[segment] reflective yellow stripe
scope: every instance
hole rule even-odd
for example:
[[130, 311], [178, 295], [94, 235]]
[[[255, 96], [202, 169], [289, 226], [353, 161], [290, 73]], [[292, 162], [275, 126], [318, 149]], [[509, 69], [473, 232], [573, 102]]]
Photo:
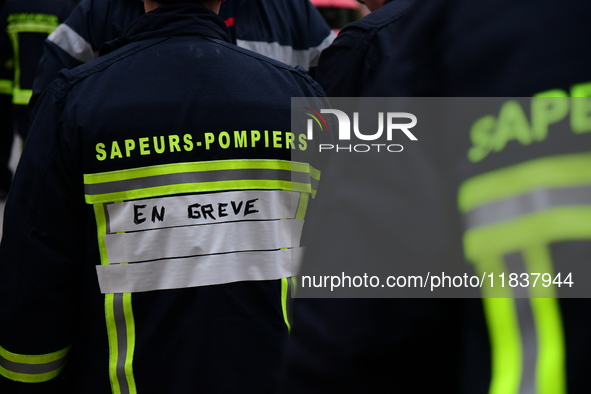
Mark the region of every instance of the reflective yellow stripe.
[[[133, 373], [133, 360], [135, 345], [135, 324], [133, 314], [131, 293], [119, 294], [105, 294], [105, 316], [109, 349], [109, 375], [113, 394], [136, 394], [137, 390]], [[102, 265], [108, 265], [108, 258], [105, 237], [107, 228], [106, 207], [102, 204], [95, 204], [94, 209], [97, 225], [98, 242]]]
[[583, 207], [565, 207], [555, 208], [548, 211], [536, 213], [514, 220], [470, 230], [464, 233], [464, 246], [466, 257], [471, 261], [476, 262], [489, 255], [503, 254], [512, 251], [525, 249], [524, 247], [563, 241], [576, 240], [591, 240], [591, 206]]
[[309, 197], [310, 195], [306, 193], [302, 193], [300, 196], [300, 200], [298, 206], [298, 207], [295, 218], [299, 220], [304, 220], [308, 205], [309, 201]]
[[141, 178], [160, 175], [168, 175], [177, 173], [198, 172], [203, 172], [225, 170], [254, 169], [273, 169], [309, 173], [315, 179], [320, 179], [320, 172], [312, 167], [308, 164], [304, 163], [279, 160], [246, 159], [244, 160], [230, 160], [210, 161], [191, 163], [180, 163], [137, 168], [92, 174], [84, 174], [84, 184], [94, 184], [126, 180]]
[[109, 374], [112, 390], [114, 394], [136, 394], [137, 392], [133, 371], [133, 359], [135, 347], [135, 324], [134, 320], [130, 293], [118, 294], [109, 293], [105, 295], [105, 313], [109, 346]]
[[183, 193], [200, 192], [230, 191], [233, 190], [252, 190], [256, 189], [269, 190], [276, 190], [295, 191], [307, 193], [311, 193], [312, 191], [309, 184], [295, 183], [287, 181], [242, 180], [240, 181], [225, 181], [205, 183], [176, 185], [172, 186], [165, 186], [114, 193], [103, 194], [91, 196], [87, 195], [85, 197], [87, 203], [92, 204], [109, 202], [114, 201], [121, 201], [170, 195]]
[[591, 153], [580, 153], [542, 158], [483, 174], [468, 180], [461, 185], [458, 198], [460, 211], [464, 214], [477, 207], [492, 202], [519, 195], [541, 187], [554, 188], [591, 184]]
[[483, 301], [486, 319], [488, 324], [491, 346], [492, 368], [490, 389], [488, 394], [518, 394], [520, 385], [522, 369], [522, 348], [518, 320], [513, 299], [501, 298], [484, 298]]
[[[43, 33], [48, 35], [54, 31], [59, 25], [57, 15], [24, 13], [22, 14], [14, 14], [9, 17], [9, 23], [6, 29], [12, 44], [14, 57], [15, 71], [13, 88], [12, 92], [13, 98], [13, 103], [17, 105], [28, 105], [32, 94], [32, 90], [20, 89], [21, 79], [21, 72], [19, 50], [20, 52], [20, 43], [18, 33]], [[7, 94], [3, 89], [7, 87], [5, 85], [0, 93]]]
[[289, 332], [291, 332], [291, 326], [289, 316], [288, 305], [286, 304], [292, 301], [289, 296], [289, 284], [287, 278], [281, 278], [281, 299], [282, 309], [284, 321], [287, 327]]
[[16, 89], [16, 87], [13, 91], [13, 103], [17, 105], [28, 105], [29, 102], [32, 96], [33, 92], [32, 90], [20, 89]]
[[105, 315], [107, 327], [107, 332], [109, 348], [109, 376], [113, 393], [114, 394], [121, 394], [120, 386], [117, 375], [118, 351], [118, 346], [117, 327], [114, 314], [114, 294], [105, 294]]
[[6, 80], [0, 79], [0, 94], [1, 94], [12, 95], [13, 83], [11, 80]]
[[[464, 248], [467, 259], [474, 263], [481, 273], [504, 273], [507, 281], [509, 272], [502, 258], [510, 254], [521, 253], [525, 272], [547, 273], [554, 277], [554, 270], [549, 245], [556, 242], [591, 239], [591, 205], [585, 194], [591, 184], [591, 152], [541, 158], [477, 176], [465, 182], [460, 189], [458, 199], [459, 208], [465, 215], [467, 229], [464, 234]], [[535, 389], [538, 394], [566, 394], [566, 351], [562, 320], [555, 286], [528, 288], [530, 299], [526, 301], [509, 298], [483, 300], [491, 340], [492, 362], [491, 394], [517, 394], [522, 390]], [[493, 289], [483, 288], [483, 297], [513, 297], [512, 289], [497, 286]], [[526, 322], [527, 314], [531, 314], [531, 325], [519, 326]], [[535, 362], [535, 371], [527, 368]], [[536, 339], [532, 344], [532, 334]]]
[[135, 347], [135, 323], [132, 306], [132, 295], [126, 292], [123, 296], [123, 304], [125, 320], [125, 334], [127, 337], [127, 351], [125, 356], [124, 371], [129, 387], [129, 394], [137, 394], [137, 390], [133, 372], [133, 359]]
[[[536, 368], [536, 382], [539, 394], [566, 394], [566, 348], [560, 308], [555, 287], [531, 287], [530, 291], [531, 297], [549, 297], [547, 298], [534, 298], [530, 300], [535, 323], [537, 330], [537, 337], [539, 353]], [[549, 273], [553, 278], [555, 273], [549, 248], [547, 246], [527, 248], [524, 252], [524, 257], [526, 268], [529, 272], [540, 272]]]
[[315, 194], [320, 173], [307, 164], [278, 160], [225, 160], [207, 162], [174, 164], [84, 175], [86, 202], [92, 204], [114, 201], [156, 197], [182, 193], [257, 189], [270, 190], [284, 190]]
[[47, 381], [56, 377], [61, 371], [65, 365], [71, 345], [59, 351], [47, 354], [39, 355], [23, 355], [10, 352], [0, 346], [0, 375], [12, 380], [28, 383], [35, 383]]
[[96, 204], [93, 206], [97, 225], [98, 243], [101, 260], [101, 265], [108, 265], [109, 261], [107, 251], [105, 240], [106, 230], [107, 232], [106, 211], [106, 207], [102, 204]]
[[71, 347], [71, 345], [63, 349], [52, 353], [39, 355], [25, 355], [13, 353], [8, 351], [1, 346], [0, 347], [0, 357], [1, 357], [12, 362], [24, 364], [43, 364], [48, 363], [59, 360], [65, 357], [68, 353]]
[[50, 34], [57, 28], [58, 24], [50, 23], [28, 22], [24, 22], [22, 23], [10, 23], [7, 27], [7, 32], [24, 33], [43, 33]]

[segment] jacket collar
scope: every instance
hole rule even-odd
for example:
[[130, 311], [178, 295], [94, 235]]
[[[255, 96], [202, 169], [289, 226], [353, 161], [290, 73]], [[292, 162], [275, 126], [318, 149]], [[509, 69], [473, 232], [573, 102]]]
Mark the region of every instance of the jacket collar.
[[217, 14], [203, 6], [192, 3], [175, 3], [161, 6], [141, 16], [133, 22], [127, 30], [124, 36], [103, 44], [99, 51], [99, 55], [104, 55], [132, 42], [150, 39], [178, 36], [203, 36], [222, 40], [231, 43], [228, 30], [224, 22]]

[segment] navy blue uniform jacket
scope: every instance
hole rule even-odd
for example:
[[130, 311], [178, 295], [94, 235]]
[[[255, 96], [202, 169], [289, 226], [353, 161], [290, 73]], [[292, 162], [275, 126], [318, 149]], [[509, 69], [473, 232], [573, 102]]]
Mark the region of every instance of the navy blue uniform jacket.
[[309, 196], [315, 193], [318, 178], [312, 144], [304, 134], [290, 133], [290, 96], [323, 96], [321, 88], [302, 71], [231, 45], [223, 20], [202, 6], [191, 4], [165, 5], [138, 18], [124, 36], [106, 47], [113, 51], [69, 72], [65, 70], [40, 98], [9, 201], [0, 253], [0, 371], [10, 392], [106, 393], [269, 392], [279, 366], [281, 345], [289, 330], [290, 257], [299, 244], [299, 232]]
[[[578, 121], [588, 116], [591, 91], [591, 25], [588, 20], [591, 4], [578, 1], [526, 0], [522, 1], [448, 0], [418, 1], [401, 17], [408, 2], [395, 0], [347, 28], [321, 56], [317, 77], [329, 97], [507, 97], [497, 106], [466, 122], [449, 111], [455, 127], [437, 128], [417, 135], [418, 140], [397, 155], [379, 154], [365, 160], [372, 173], [361, 171], [351, 155], [338, 155], [323, 176], [324, 193], [318, 199], [319, 214], [307, 227], [314, 235], [335, 234], [335, 241], [325, 240], [316, 255], [310, 246], [310, 265], [319, 259], [355, 263], [354, 250], [363, 251], [363, 262], [388, 257], [393, 264], [411, 266], [427, 261], [458, 261], [468, 273], [472, 267], [491, 272], [486, 262], [495, 261], [513, 272], [549, 272], [566, 274], [588, 266], [591, 253], [591, 164], [591, 124]], [[465, 300], [463, 311], [456, 300], [432, 300], [433, 309], [422, 308], [420, 300], [352, 300], [326, 300], [296, 304], [289, 371], [282, 392], [405, 392], [526, 393], [586, 393], [590, 386], [590, 299], [484, 299]], [[552, 97], [562, 110], [541, 136], [532, 136], [536, 129], [535, 110], [513, 98], [537, 96]], [[479, 224], [471, 221], [478, 209], [491, 209], [492, 214]], [[563, 193], [574, 200], [549, 198], [554, 193]], [[362, 227], [354, 219], [362, 216], [371, 226]], [[580, 274], [581, 288], [587, 288], [586, 275]], [[501, 200], [507, 210], [490, 208]], [[577, 189], [585, 190], [580, 198], [572, 197]], [[342, 206], [355, 208], [342, 215]], [[426, 117], [418, 117], [419, 124], [428, 122]], [[361, 245], [356, 250], [342, 245]]]

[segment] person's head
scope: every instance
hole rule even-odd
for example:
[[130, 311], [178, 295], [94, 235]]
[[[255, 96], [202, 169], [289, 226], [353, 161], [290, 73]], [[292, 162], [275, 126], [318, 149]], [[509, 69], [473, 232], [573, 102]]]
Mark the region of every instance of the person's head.
[[392, 0], [357, 0], [358, 2], [367, 6], [367, 7], [370, 11], [374, 11], [383, 6], [387, 3], [391, 1]]
[[157, 0], [159, 1], [153, 0], [144, 0], [145, 13], [154, 9], [167, 4], [174, 3], [186, 2], [193, 3], [197, 3], [204, 6], [217, 13], [219, 13], [221, 3], [226, 0]]

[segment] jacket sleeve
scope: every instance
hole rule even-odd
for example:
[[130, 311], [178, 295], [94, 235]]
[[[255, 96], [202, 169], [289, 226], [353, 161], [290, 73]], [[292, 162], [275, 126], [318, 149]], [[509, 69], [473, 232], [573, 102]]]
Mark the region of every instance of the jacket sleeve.
[[310, 1], [306, 0], [305, 2], [307, 7], [308, 22], [308, 26], [310, 37], [310, 56], [308, 68], [310, 75], [314, 76], [322, 51], [330, 45], [336, 37], [336, 35], [331, 29], [320, 13]]
[[59, 71], [64, 68], [71, 69], [94, 59], [98, 57], [100, 45], [122, 35], [132, 22], [143, 13], [143, 2], [139, 0], [116, 1], [108, 0], [82, 0], [72, 11], [69, 17], [48, 38], [44, 44], [44, 53], [38, 66], [33, 89], [33, 104], [45, 88], [56, 78]]
[[331, 45], [323, 51], [320, 57], [315, 75], [315, 78], [325, 91], [328, 97], [358, 97], [361, 93], [363, 82], [366, 75], [370, 72], [366, 57], [368, 48], [366, 44], [368, 37], [364, 32], [351, 27], [350, 29], [345, 28]]
[[10, 388], [0, 392], [20, 393], [35, 390], [49, 394], [65, 364], [73, 339], [74, 317], [78, 310], [77, 286], [81, 283], [81, 275], [84, 258], [84, 206], [80, 166], [70, 153], [73, 144], [71, 132], [61, 122], [62, 111], [60, 102], [50, 90], [42, 96], [33, 119], [30, 132], [6, 206], [2, 242], [0, 246], [0, 376], [0, 384]]
[[32, 107], [42, 92], [57, 76], [59, 71], [64, 68], [71, 69], [94, 59], [98, 56], [98, 46], [102, 43], [97, 41], [97, 34], [92, 34], [95, 27], [92, 16], [98, 12], [92, 9], [99, 3], [108, 3], [107, 1], [99, 2], [92, 0], [82, 0], [72, 11], [70, 15], [45, 41], [43, 45], [43, 54], [38, 65], [33, 86], [33, 96], [31, 103]]

